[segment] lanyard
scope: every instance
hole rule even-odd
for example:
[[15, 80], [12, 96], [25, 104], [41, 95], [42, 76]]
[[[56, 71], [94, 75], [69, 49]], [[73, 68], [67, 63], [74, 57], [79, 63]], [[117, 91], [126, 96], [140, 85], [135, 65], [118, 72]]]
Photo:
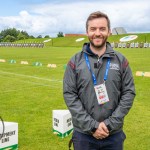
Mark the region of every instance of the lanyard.
[[[94, 73], [92, 72], [90, 64], [88, 57], [88, 56], [85, 52], [84, 54], [85, 60], [89, 70], [91, 72], [94, 85], [97, 85], [97, 81]], [[108, 73], [110, 65], [110, 58], [108, 58], [107, 61], [106, 69], [104, 77], [104, 81], [106, 81], [108, 77]]]

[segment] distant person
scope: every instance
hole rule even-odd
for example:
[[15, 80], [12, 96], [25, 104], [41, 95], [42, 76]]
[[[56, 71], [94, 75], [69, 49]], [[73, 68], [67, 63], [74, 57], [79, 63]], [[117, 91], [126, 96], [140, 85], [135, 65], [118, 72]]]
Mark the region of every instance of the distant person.
[[70, 111], [72, 115], [72, 120], [74, 128], [72, 139], [75, 150], [123, 150], [123, 144], [126, 137], [123, 131], [123, 126], [124, 118], [127, 114], [132, 106], [135, 95], [134, 83], [131, 70], [127, 60], [120, 52], [114, 51], [107, 39], [111, 33], [110, 28], [110, 21], [107, 15], [99, 11], [91, 13], [86, 22], [86, 30], [89, 42], [84, 44], [81, 52], [78, 53], [72, 57], [67, 66], [66, 71], [64, 76], [63, 89], [64, 98], [67, 106]]

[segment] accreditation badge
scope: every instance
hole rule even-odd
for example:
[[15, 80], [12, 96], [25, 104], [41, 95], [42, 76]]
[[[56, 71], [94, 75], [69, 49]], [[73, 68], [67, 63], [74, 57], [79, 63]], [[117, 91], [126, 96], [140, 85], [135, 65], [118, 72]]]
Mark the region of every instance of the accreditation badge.
[[106, 88], [105, 83], [102, 84], [94, 86], [96, 95], [97, 96], [98, 104], [103, 104], [109, 101], [109, 100]]

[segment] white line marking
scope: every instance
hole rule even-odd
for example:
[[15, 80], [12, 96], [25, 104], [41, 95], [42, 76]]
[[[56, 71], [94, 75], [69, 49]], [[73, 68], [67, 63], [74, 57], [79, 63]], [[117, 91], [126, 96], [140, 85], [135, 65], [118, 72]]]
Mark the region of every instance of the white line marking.
[[42, 80], [53, 82], [61, 82], [62, 84], [62, 80], [56, 80], [52, 79], [42, 78], [34, 76], [32, 76], [21, 74], [11, 73], [13, 72], [0, 71], [0, 73], [7, 74], [9, 74], [22, 77], [32, 78]]

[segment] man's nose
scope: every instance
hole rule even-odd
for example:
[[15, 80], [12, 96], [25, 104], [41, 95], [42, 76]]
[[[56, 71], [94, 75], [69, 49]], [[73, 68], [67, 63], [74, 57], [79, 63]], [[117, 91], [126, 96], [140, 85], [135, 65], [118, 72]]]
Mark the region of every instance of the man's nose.
[[101, 35], [101, 31], [98, 29], [95, 31], [95, 35]]

